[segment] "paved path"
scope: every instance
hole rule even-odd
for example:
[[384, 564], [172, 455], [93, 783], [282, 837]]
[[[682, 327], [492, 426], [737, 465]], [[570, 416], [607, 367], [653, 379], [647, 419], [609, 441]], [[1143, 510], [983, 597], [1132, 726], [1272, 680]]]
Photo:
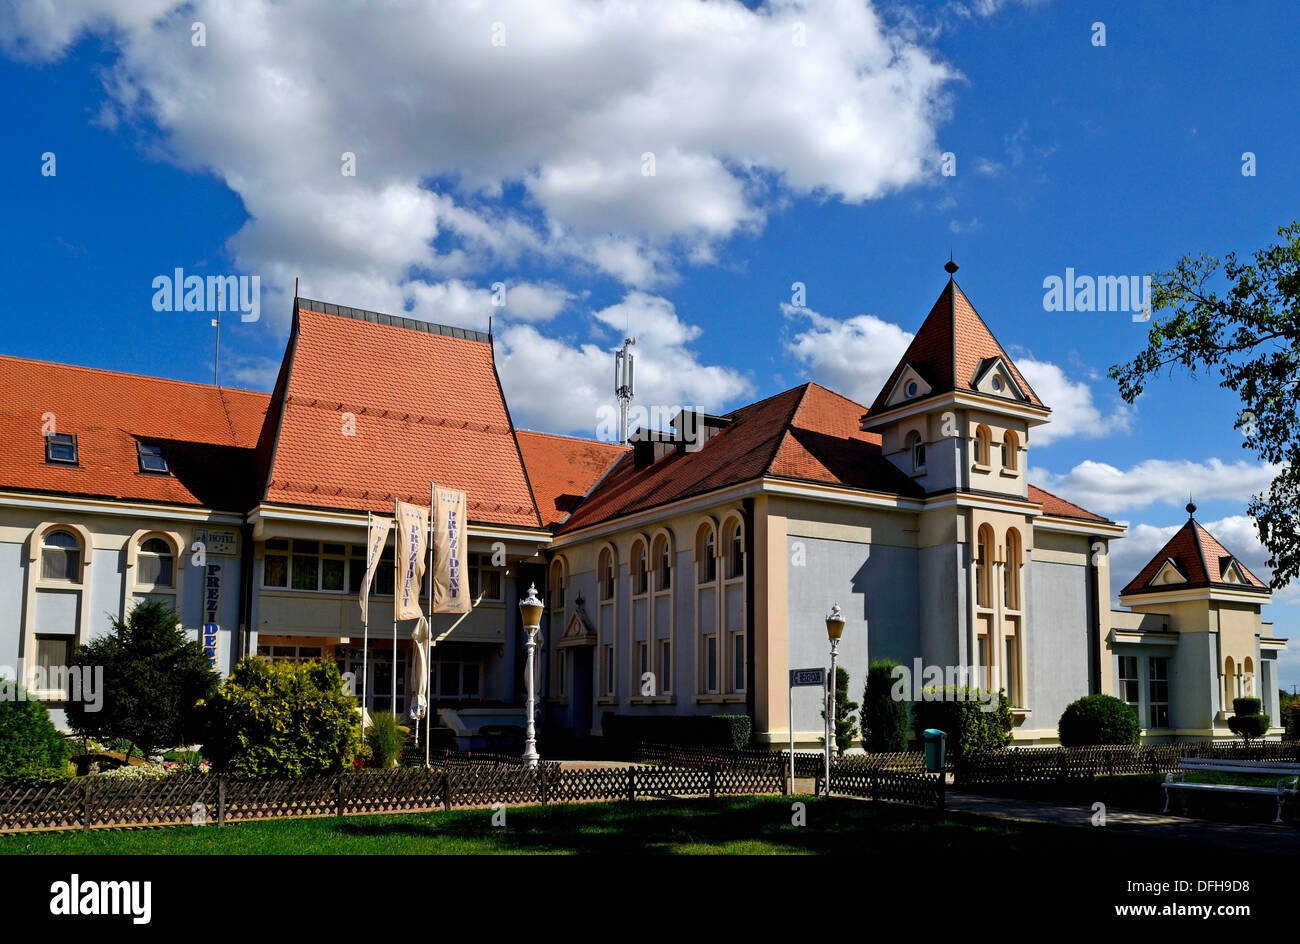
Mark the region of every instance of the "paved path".
[[[1108, 807], [1105, 812], [1107, 828], [1117, 828], [1134, 834], [1223, 844], [1283, 854], [1300, 855], [1300, 828], [1266, 822], [1243, 824], [1216, 822], [1158, 813], [1147, 813]], [[945, 799], [947, 809], [1005, 819], [1092, 828], [1093, 811], [1090, 807], [1063, 805], [1047, 802], [993, 797], [949, 791]]]

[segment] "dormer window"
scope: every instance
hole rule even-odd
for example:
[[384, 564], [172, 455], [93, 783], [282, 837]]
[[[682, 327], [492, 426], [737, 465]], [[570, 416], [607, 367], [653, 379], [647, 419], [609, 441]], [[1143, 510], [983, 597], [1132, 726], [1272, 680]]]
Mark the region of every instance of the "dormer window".
[[991, 380], [991, 385], [993, 390], [998, 392], [1002, 391], [1004, 385], [1003, 384], [1001, 377], [994, 375]]
[[139, 467], [141, 472], [161, 474], [169, 474], [169, 469], [160, 445], [138, 442]]
[[74, 434], [58, 433], [48, 433], [46, 437], [46, 463], [52, 463], [74, 465], [78, 464], [77, 438]]
[[915, 397], [920, 389], [916, 381], [911, 381], [906, 386], [905, 391], [906, 397], [911, 398]]

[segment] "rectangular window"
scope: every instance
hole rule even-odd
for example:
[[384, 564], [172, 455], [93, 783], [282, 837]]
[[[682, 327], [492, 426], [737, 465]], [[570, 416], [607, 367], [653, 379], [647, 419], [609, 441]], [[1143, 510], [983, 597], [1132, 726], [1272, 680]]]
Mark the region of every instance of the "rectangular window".
[[1130, 655], [1126, 656], [1122, 655], [1118, 657], [1119, 677], [1119, 686], [1118, 697], [1132, 707], [1136, 713], [1140, 711], [1140, 684], [1138, 674], [1138, 657]]
[[307, 543], [294, 541], [291, 572], [291, 585], [293, 590], [306, 590], [313, 591], [318, 589], [319, 569], [319, 558], [314, 554], [299, 553], [300, 544]]
[[667, 640], [662, 640], [659, 645], [660, 649], [660, 691], [665, 694], [672, 691], [672, 671], [671, 642]]
[[46, 437], [46, 462], [51, 463], [77, 465], [78, 461], [77, 437], [73, 434], [49, 433]]
[[343, 558], [326, 557], [322, 559], [321, 580], [321, 589], [326, 591], [341, 592], [345, 589], [344, 576], [345, 562]]
[[266, 541], [265, 549], [263, 585], [267, 587], [288, 587], [288, 557], [289, 541], [282, 539], [271, 539]]
[[645, 674], [649, 671], [648, 658], [648, 645], [645, 641], [638, 643], [638, 663], [639, 669], [638, 673], [639, 679], [644, 678]]
[[564, 697], [567, 693], [567, 675], [566, 654], [566, 650], [561, 650], [556, 653], [555, 666], [555, 691], [557, 696]]
[[48, 635], [40, 634], [35, 636], [36, 650], [36, 664], [43, 672], [46, 679], [50, 679], [50, 670], [69, 666], [71, 659], [73, 644], [73, 637], [68, 635]]
[[746, 676], [745, 653], [745, 636], [741, 633], [734, 633], [732, 639], [732, 651], [733, 665], [732, 688], [734, 692], [745, 692]]
[[1012, 706], [1021, 707], [1018, 685], [1018, 652], [1016, 638], [1008, 635], [1005, 639], [1005, 659], [1004, 672], [1005, 676], [1004, 683], [1008, 698]]
[[471, 554], [470, 559], [470, 584], [472, 597], [477, 600], [481, 597], [484, 602], [499, 602], [503, 601], [502, 574], [500, 569], [491, 567], [491, 555]]
[[170, 554], [166, 555], [139, 553], [137, 559], [137, 574], [136, 581], [138, 586], [169, 587], [174, 586], [173, 568], [174, 559]]
[[717, 689], [717, 637], [709, 634], [705, 639], [705, 674], [704, 685], [706, 693], [715, 693]]
[[1148, 657], [1149, 685], [1149, 728], [1169, 728], [1169, 703], [1168, 671], [1169, 659], [1165, 657]]
[[612, 645], [606, 645], [604, 662], [605, 690], [607, 696], [613, 696], [615, 693], [614, 650]]
[[162, 447], [157, 444], [138, 442], [138, 449], [139, 467], [141, 472], [168, 474], [169, 470], [167, 463], [162, 453]]

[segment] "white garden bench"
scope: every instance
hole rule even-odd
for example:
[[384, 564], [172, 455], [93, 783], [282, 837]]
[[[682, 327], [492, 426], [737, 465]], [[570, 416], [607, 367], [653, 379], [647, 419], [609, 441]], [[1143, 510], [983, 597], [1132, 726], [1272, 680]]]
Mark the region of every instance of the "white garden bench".
[[[1282, 823], [1281, 815], [1284, 800], [1297, 794], [1297, 783], [1300, 778], [1300, 763], [1248, 761], [1199, 758], [1180, 758], [1180, 772], [1167, 774], [1163, 785], [1166, 795], [1165, 813], [1169, 812], [1171, 791], [1177, 790], [1226, 792], [1230, 793], [1275, 796], [1277, 801], [1277, 814], [1274, 823]], [[1185, 778], [1188, 772], [1275, 776], [1280, 777], [1275, 787], [1264, 786], [1211, 783], [1188, 783]]]

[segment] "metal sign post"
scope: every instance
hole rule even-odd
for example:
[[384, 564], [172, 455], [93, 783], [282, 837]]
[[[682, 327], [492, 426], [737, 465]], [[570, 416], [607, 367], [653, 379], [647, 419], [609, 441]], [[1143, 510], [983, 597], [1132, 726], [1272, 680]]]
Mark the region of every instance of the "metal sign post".
[[793, 690], [797, 687], [823, 687], [826, 683], [826, 671], [823, 667], [816, 668], [794, 669], [789, 670], [788, 706], [788, 725], [790, 748], [790, 772], [789, 776], [790, 792], [794, 793], [795, 768], [794, 753], [793, 704]]

